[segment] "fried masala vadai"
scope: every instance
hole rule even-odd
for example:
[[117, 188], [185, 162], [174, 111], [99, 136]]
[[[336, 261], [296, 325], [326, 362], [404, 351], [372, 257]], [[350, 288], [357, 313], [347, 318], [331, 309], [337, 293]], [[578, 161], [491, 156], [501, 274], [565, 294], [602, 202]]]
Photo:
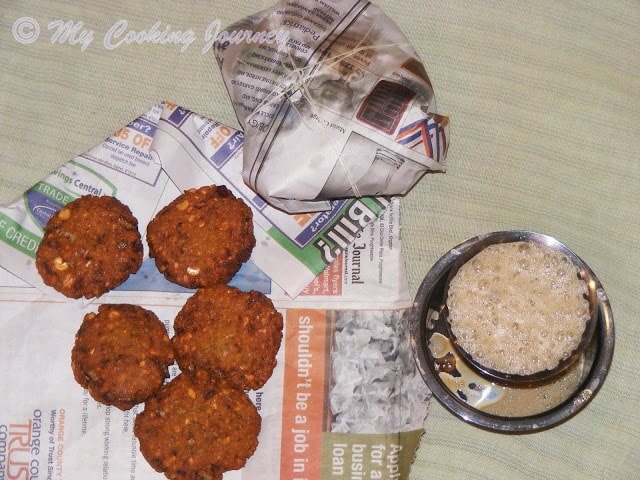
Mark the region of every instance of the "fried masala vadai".
[[69, 298], [98, 297], [119, 285], [139, 269], [142, 263], [143, 247], [137, 221], [128, 207], [114, 197], [86, 195], [70, 202], [55, 214], [48, 222], [44, 230], [44, 234], [36, 253], [36, 267], [44, 282]]
[[168, 479], [221, 480], [223, 471], [241, 469], [257, 447], [261, 423], [261, 418], [254, 405], [243, 391], [220, 385], [207, 391], [195, 388], [188, 376], [180, 374], [162, 387], [157, 394], [146, 402], [143, 412], [136, 416], [134, 430], [143, 456], [156, 471], [163, 472]]
[[187, 190], [158, 212], [147, 228], [147, 239], [150, 257], [154, 258], [157, 268], [169, 281], [188, 288], [199, 288], [217, 284], [226, 284], [249, 258], [255, 243], [251, 210], [242, 199], [236, 198], [227, 187], [211, 185]]
[[71, 357], [74, 376], [76, 380], [82, 387], [87, 388], [92, 397], [99, 402], [125, 410], [132, 408], [135, 404], [143, 402], [159, 389], [168, 375], [168, 366], [174, 362], [174, 356], [168, 334], [163, 324], [154, 313], [137, 305], [119, 304], [104, 304], [99, 306], [97, 313], [87, 313], [77, 333]]
[[181, 370], [192, 378], [195, 384], [205, 386], [222, 382], [241, 389], [257, 389], [262, 387], [272, 374], [276, 363], [276, 356], [282, 340], [283, 319], [269, 298], [257, 291], [245, 292], [226, 285], [215, 285], [198, 291], [188, 299], [174, 321], [174, 334], [172, 343], [178, 364]]

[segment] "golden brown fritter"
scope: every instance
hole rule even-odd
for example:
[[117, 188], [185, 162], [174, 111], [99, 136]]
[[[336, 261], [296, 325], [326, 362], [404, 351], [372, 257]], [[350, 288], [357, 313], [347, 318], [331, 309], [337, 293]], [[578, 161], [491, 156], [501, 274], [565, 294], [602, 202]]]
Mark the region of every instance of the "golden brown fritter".
[[143, 248], [137, 220], [132, 214], [129, 208], [114, 197], [87, 195], [79, 198], [67, 204], [52, 217], [45, 227], [43, 237], [36, 254], [36, 266], [40, 275], [45, 283], [68, 297], [75, 298], [85, 297], [87, 298], [98, 297], [122, 283], [142, 266]]
[[276, 355], [281, 345], [283, 322], [282, 315], [277, 312], [269, 298], [257, 291], [243, 292], [233, 287], [222, 285], [216, 285], [208, 288], [201, 289], [188, 299], [174, 321], [175, 334], [172, 340], [177, 362], [182, 371], [190, 376], [196, 384], [204, 386], [224, 382], [241, 389], [260, 389], [271, 375], [276, 364]]
[[136, 305], [120, 304], [103, 304], [98, 307], [98, 313], [87, 313], [77, 333], [72, 353], [72, 368], [76, 381], [82, 386], [87, 389], [93, 398], [102, 403], [126, 410], [131, 408], [136, 404], [143, 402], [159, 389], [168, 375], [168, 366], [174, 362], [174, 356], [166, 329], [154, 313]]
[[235, 197], [227, 187], [212, 185], [186, 191], [162, 209], [149, 224], [147, 228], [147, 239], [149, 246], [149, 256], [155, 259], [156, 267], [170, 281], [188, 288], [197, 288], [228, 283], [244, 262], [248, 260], [255, 245], [251, 210], [242, 200]]
[[244, 466], [247, 460], [255, 451], [261, 426], [261, 419], [254, 405], [243, 391], [223, 386], [217, 386], [206, 392], [194, 387], [188, 376], [181, 374], [160, 389], [157, 394], [146, 402], [144, 411], [136, 416], [134, 432], [139, 441], [141, 453], [153, 468], [170, 479], [221, 479], [223, 471], [239, 469]]

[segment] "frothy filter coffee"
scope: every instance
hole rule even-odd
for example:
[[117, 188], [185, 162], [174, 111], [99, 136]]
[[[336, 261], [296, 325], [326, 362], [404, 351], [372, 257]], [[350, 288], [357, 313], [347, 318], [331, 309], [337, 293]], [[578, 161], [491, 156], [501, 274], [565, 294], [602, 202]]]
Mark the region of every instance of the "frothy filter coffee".
[[490, 245], [460, 267], [450, 282], [447, 295], [448, 319], [459, 346], [477, 362], [487, 368], [508, 374], [529, 375], [555, 368], [562, 361], [570, 356], [578, 346], [590, 317], [586, 283], [579, 277], [577, 268], [565, 254], [545, 245], [525, 241]]

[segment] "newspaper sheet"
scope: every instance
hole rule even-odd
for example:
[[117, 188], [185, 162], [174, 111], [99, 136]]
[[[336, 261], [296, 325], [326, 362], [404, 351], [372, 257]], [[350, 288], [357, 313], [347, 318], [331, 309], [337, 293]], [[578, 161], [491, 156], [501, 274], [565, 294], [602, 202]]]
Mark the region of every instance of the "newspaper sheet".
[[390, 202], [385, 197], [368, 197], [332, 201], [331, 211], [291, 215], [270, 206], [242, 181], [242, 156], [244, 136], [242, 132], [167, 102], [163, 102], [140, 116], [88, 151], [61, 166], [31, 188], [16, 202], [0, 209], [0, 240], [11, 248], [0, 249], [0, 264], [33, 286], [54, 293], [41, 280], [32, 265], [44, 226], [54, 212], [73, 199], [86, 194], [115, 196], [130, 207], [137, 218], [142, 234], [157, 207], [165, 205], [183, 190], [208, 184], [225, 184], [253, 209], [257, 244], [252, 255], [252, 263], [264, 272], [290, 296], [295, 297], [327, 267]]
[[[154, 311], [172, 336], [173, 319], [193, 292], [166, 281], [146, 256], [140, 271], [111, 293], [89, 302], [71, 301], [42, 285], [32, 260], [47, 219], [64, 204], [82, 194], [113, 195], [132, 206], [142, 229], [158, 210], [186, 188], [220, 181], [241, 194], [255, 211], [265, 255], [287, 250], [297, 260], [282, 267], [295, 281], [296, 298], [256, 266], [261, 261], [252, 257], [230, 283], [243, 290], [256, 289], [270, 296], [285, 319], [284, 335], [275, 372], [263, 389], [247, 392], [263, 419], [259, 447], [243, 469], [225, 473], [225, 479], [405, 479], [419, 441], [431, 394], [416, 371], [409, 344], [407, 318], [412, 311], [400, 249], [399, 201], [395, 199], [348, 200], [337, 206], [334, 216], [325, 213], [293, 218], [278, 211], [273, 212], [244, 186], [239, 173], [242, 144], [242, 133], [166, 102], [153, 108], [89, 151], [64, 164], [24, 193], [20, 199], [0, 210], [0, 363], [5, 366], [0, 373], [0, 479], [115, 479], [148, 480], [162, 478], [141, 456], [133, 429], [136, 414], [144, 408], [143, 403], [125, 412], [97, 402], [73, 378], [69, 360], [76, 332], [85, 314], [96, 311], [100, 303], [133, 303]], [[310, 256], [300, 255], [302, 240], [293, 248], [295, 235], [330, 242], [334, 249], [317, 256], [319, 274], [299, 288], [312, 270]], [[176, 364], [170, 367], [171, 378], [180, 373]]]

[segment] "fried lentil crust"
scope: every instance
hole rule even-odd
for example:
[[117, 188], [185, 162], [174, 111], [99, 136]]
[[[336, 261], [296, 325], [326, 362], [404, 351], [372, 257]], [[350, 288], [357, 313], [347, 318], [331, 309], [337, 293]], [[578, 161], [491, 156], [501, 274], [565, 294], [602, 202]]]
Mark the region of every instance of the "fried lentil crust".
[[216, 285], [211, 287], [198, 290], [193, 296], [188, 299], [174, 321], [174, 334], [172, 343], [178, 364], [183, 372], [190, 376], [195, 384], [203, 386], [224, 382], [241, 389], [260, 389], [271, 375], [276, 364], [276, 355], [281, 344], [283, 323], [282, 315], [277, 312], [269, 298], [257, 291], [243, 292], [233, 287], [222, 285]]
[[170, 479], [221, 479], [223, 471], [240, 469], [258, 446], [258, 437], [261, 427], [261, 419], [254, 405], [243, 391], [223, 386], [217, 386], [205, 392], [194, 387], [188, 376], [181, 374], [160, 389], [156, 395], [146, 402], [144, 411], [136, 416], [134, 430], [139, 442], [141, 453], [153, 468]]
[[143, 247], [137, 221], [128, 207], [113, 197], [87, 195], [79, 198], [67, 204], [50, 219], [45, 227], [43, 237], [36, 253], [36, 267], [44, 282], [69, 298], [98, 297], [122, 283], [142, 265]]
[[162, 323], [153, 312], [136, 305], [120, 304], [104, 304], [99, 306], [97, 313], [87, 313], [77, 333], [71, 357], [73, 374], [77, 382], [89, 391], [92, 397], [103, 404], [112, 405], [123, 410], [128, 410], [136, 404], [143, 402], [159, 389], [168, 375], [168, 366], [173, 363], [174, 357], [167, 331]]
[[226, 284], [249, 258], [255, 243], [251, 210], [242, 200], [235, 197], [227, 187], [212, 185], [186, 191], [161, 210], [147, 226], [147, 237], [150, 257], [155, 259], [156, 267], [170, 281], [188, 288], [199, 288], [217, 284]]

